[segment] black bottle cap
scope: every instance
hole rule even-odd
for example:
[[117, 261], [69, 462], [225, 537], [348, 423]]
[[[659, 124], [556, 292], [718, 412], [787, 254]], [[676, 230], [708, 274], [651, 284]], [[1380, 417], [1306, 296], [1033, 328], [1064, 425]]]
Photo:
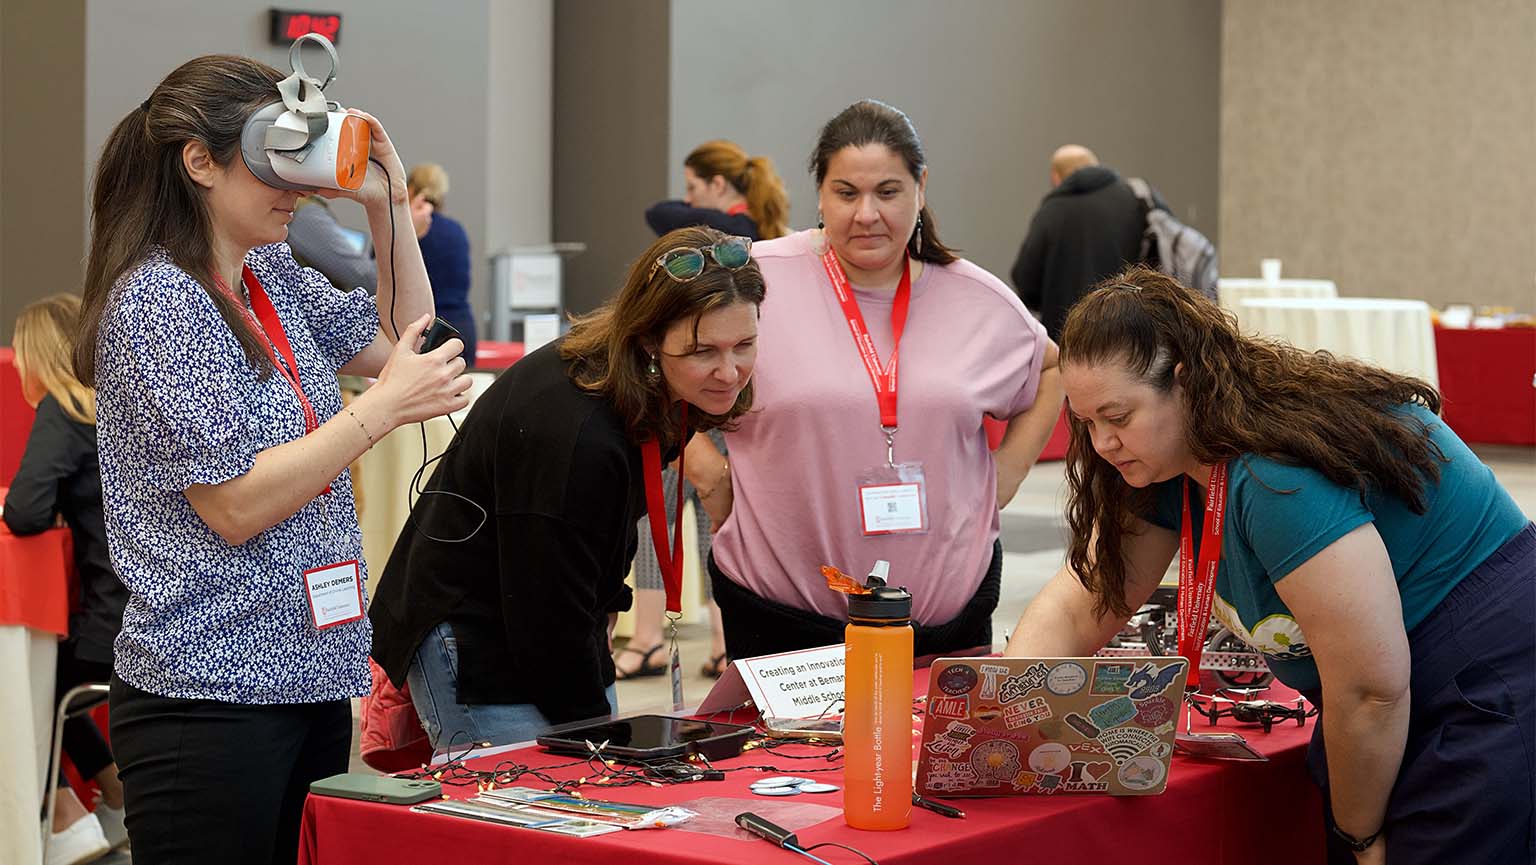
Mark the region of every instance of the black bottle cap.
[[911, 619], [912, 597], [903, 587], [879, 586], [867, 594], [848, 595], [850, 619], [886, 620], [882, 624], [900, 625], [905, 624]]

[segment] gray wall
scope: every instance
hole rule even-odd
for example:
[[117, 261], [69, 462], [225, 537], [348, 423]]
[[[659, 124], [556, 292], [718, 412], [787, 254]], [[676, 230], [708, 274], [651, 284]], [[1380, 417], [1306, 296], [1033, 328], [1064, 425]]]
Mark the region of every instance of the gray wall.
[[1256, 275], [1260, 257], [1281, 257], [1285, 275], [1334, 278], [1343, 294], [1508, 305], [1530, 312], [1536, 299], [1536, 101], [1530, 89], [1536, 67], [1536, 4], [1526, 0], [1359, 0], [1343, 4], [1331, 0], [1229, 0], [1225, 7], [1222, 124], [1221, 208], [1223, 272], [1232, 275]]
[[[267, 44], [268, 6], [243, 0], [47, 0], [4, 0], [3, 95], [6, 115], [0, 148], [3, 153], [4, 229], [0, 250], [0, 342], [8, 342], [14, 311], [46, 293], [80, 288], [89, 214], [88, 186], [99, 150], [111, 128], [177, 64], [202, 53], [243, 53], [287, 70], [287, 48]], [[395, 0], [336, 0], [324, 8], [343, 14], [342, 71], [328, 94], [347, 105], [368, 109], [383, 120], [407, 167], [418, 161], [436, 161], [448, 168], [452, 185], [446, 210], [466, 224], [475, 261], [472, 299], [483, 320], [487, 309], [488, 253], [508, 245], [549, 241], [553, 0], [461, 0], [436, 5], [424, 16], [421, 4]], [[334, 208], [345, 223], [366, 230], [362, 208], [343, 202]], [[46, 117], [47, 137], [37, 135], [38, 124], [21, 121]]]
[[568, 260], [564, 274], [565, 305], [574, 312], [588, 311], [616, 292], [630, 263], [655, 240], [642, 219], [645, 207], [664, 196], [667, 188], [669, 0], [562, 0], [555, 7], [553, 204], [554, 240], [586, 242], [587, 251]]
[[84, 94], [84, 0], [5, 0], [0, 5], [0, 165], [0, 319], [0, 344], [10, 344], [15, 316], [25, 305], [52, 293], [78, 290], [83, 274], [82, 252], [86, 229], [81, 207], [86, 191], [79, 167], [83, 150], [82, 119], [79, 106]]
[[922, 138], [930, 161], [928, 197], [946, 243], [1005, 280], [1039, 199], [1049, 190], [1048, 160], [1055, 147], [1069, 141], [1089, 145], [1111, 168], [1149, 178], [1185, 219], [1215, 237], [1216, 226], [1221, 10], [1219, 0], [1160, 0], [1154, 4], [1121, 0], [958, 0], [945, 4], [916, 0], [849, 3], [820, 0], [672, 0], [671, 129], [667, 161], [670, 195], [682, 195], [682, 160], [697, 143], [719, 136], [734, 139], [751, 153], [771, 156], [789, 185], [792, 227], [808, 228], [816, 223], [816, 199], [805, 164], [820, 126], [847, 105], [863, 97], [876, 97], [907, 111]]

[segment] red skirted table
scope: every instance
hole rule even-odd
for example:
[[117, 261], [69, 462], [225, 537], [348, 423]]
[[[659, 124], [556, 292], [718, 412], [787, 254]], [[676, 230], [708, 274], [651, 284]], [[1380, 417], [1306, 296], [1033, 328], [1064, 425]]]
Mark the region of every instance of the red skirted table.
[[[831, 840], [858, 848], [883, 865], [912, 865], [916, 863], [1027, 862], [1244, 863], [1317, 863], [1324, 859], [1320, 795], [1305, 772], [1304, 753], [1315, 719], [1304, 727], [1277, 725], [1270, 734], [1239, 726], [1251, 743], [1271, 758], [1268, 763], [1220, 763], [1175, 756], [1167, 791], [1151, 798], [1068, 795], [953, 800], [968, 816], [957, 820], [914, 808], [909, 830], [867, 833], [848, 828], [839, 816], [796, 832], [803, 846]], [[757, 838], [729, 839], [675, 829], [620, 832], [584, 839], [439, 815], [413, 813], [407, 807], [312, 796], [306, 801], [299, 860], [304, 865], [433, 861], [542, 862], [644, 865], [667, 863], [787, 863], [797, 859]], [[661, 805], [708, 797], [739, 798], [741, 812], [772, 801], [749, 793], [748, 784], [764, 774], [751, 769], [727, 774], [726, 780], [655, 788], [639, 786], [609, 790], [589, 784], [581, 792], [590, 797]], [[772, 765], [780, 768], [769, 775], [790, 775], [822, 763], [786, 759], [756, 750], [715, 766]], [[531, 747], [475, 761], [484, 770], [504, 759], [543, 767], [572, 760]], [[841, 808], [841, 793], [795, 796], [792, 800]], [[561, 779], [590, 774], [584, 766], [553, 771]], [[858, 861], [853, 855], [824, 847], [837, 863]], [[928, 670], [915, 674], [919, 694], [926, 689]], [[472, 796], [473, 789], [445, 788], [455, 798]], [[816, 776], [841, 787], [840, 772]], [[1198, 731], [1210, 729], [1204, 719], [1196, 717]], [[521, 786], [546, 786], [526, 777]]]
[[37, 862], [41, 855], [37, 818], [51, 732], [57, 640], [67, 634], [73, 563], [72, 538], [67, 528], [54, 528], [37, 535], [17, 538], [0, 522], [0, 732], [0, 847], [0, 862]]
[[503, 370], [524, 356], [524, 344], [520, 342], [505, 342], [482, 340], [477, 343], [475, 368], [483, 370]]
[[1434, 332], [1444, 419], [1460, 438], [1469, 443], [1531, 445], [1536, 444], [1536, 328], [1454, 329], [1436, 327]]
[[[1042, 461], [1056, 461], [1065, 459], [1068, 447], [1070, 430], [1065, 407], [1064, 406], [1051, 435], [1037, 460]], [[994, 451], [999, 446], [1006, 431], [1007, 423], [987, 417], [983, 421], [988, 437], [989, 447]]]

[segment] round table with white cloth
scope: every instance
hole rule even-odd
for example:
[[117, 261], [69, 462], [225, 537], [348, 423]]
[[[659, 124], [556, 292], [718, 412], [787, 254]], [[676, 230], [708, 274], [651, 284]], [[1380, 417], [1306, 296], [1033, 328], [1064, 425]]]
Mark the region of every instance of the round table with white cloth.
[[1337, 297], [1337, 289], [1333, 280], [1313, 279], [1287, 279], [1272, 281], [1250, 278], [1220, 278], [1218, 282], [1218, 303], [1224, 308], [1235, 311], [1242, 300], [1265, 298], [1300, 298], [1329, 299]]
[[1352, 298], [1317, 299], [1295, 298], [1264, 298], [1240, 301], [1235, 311], [1242, 331], [1280, 338], [1306, 351], [1326, 350], [1338, 356], [1360, 360], [1400, 374], [1416, 377], [1438, 386], [1437, 360], [1429, 306], [1420, 300]]

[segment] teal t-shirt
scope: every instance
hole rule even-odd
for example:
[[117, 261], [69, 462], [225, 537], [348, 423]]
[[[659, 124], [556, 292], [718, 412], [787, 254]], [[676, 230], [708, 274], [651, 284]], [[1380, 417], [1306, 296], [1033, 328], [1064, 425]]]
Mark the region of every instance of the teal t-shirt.
[[[1418, 516], [1399, 497], [1372, 492], [1363, 505], [1355, 490], [1335, 484], [1319, 472], [1248, 453], [1230, 465], [1226, 525], [1212, 614], [1262, 653], [1279, 680], [1297, 689], [1318, 689], [1319, 678], [1304, 634], [1275, 590], [1275, 584], [1339, 538], [1363, 524], [1374, 522], [1388, 553], [1401, 597], [1405, 630], [1422, 622], [1460, 581], [1526, 525], [1528, 519], [1481, 461], [1428, 408], [1405, 405], [1404, 414], [1429, 423], [1430, 437], [1450, 461], [1441, 463], [1439, 482], [1426, 487], [1427, 511]], [[1182, 516], [1181, 477], [1157, 485], [1153, 510], [1146, 517], [1150, 523], [1179, 532]], [[1197, 551], [1204, 514], [1204, 490], [1191, 483], [1190, 503]]]

